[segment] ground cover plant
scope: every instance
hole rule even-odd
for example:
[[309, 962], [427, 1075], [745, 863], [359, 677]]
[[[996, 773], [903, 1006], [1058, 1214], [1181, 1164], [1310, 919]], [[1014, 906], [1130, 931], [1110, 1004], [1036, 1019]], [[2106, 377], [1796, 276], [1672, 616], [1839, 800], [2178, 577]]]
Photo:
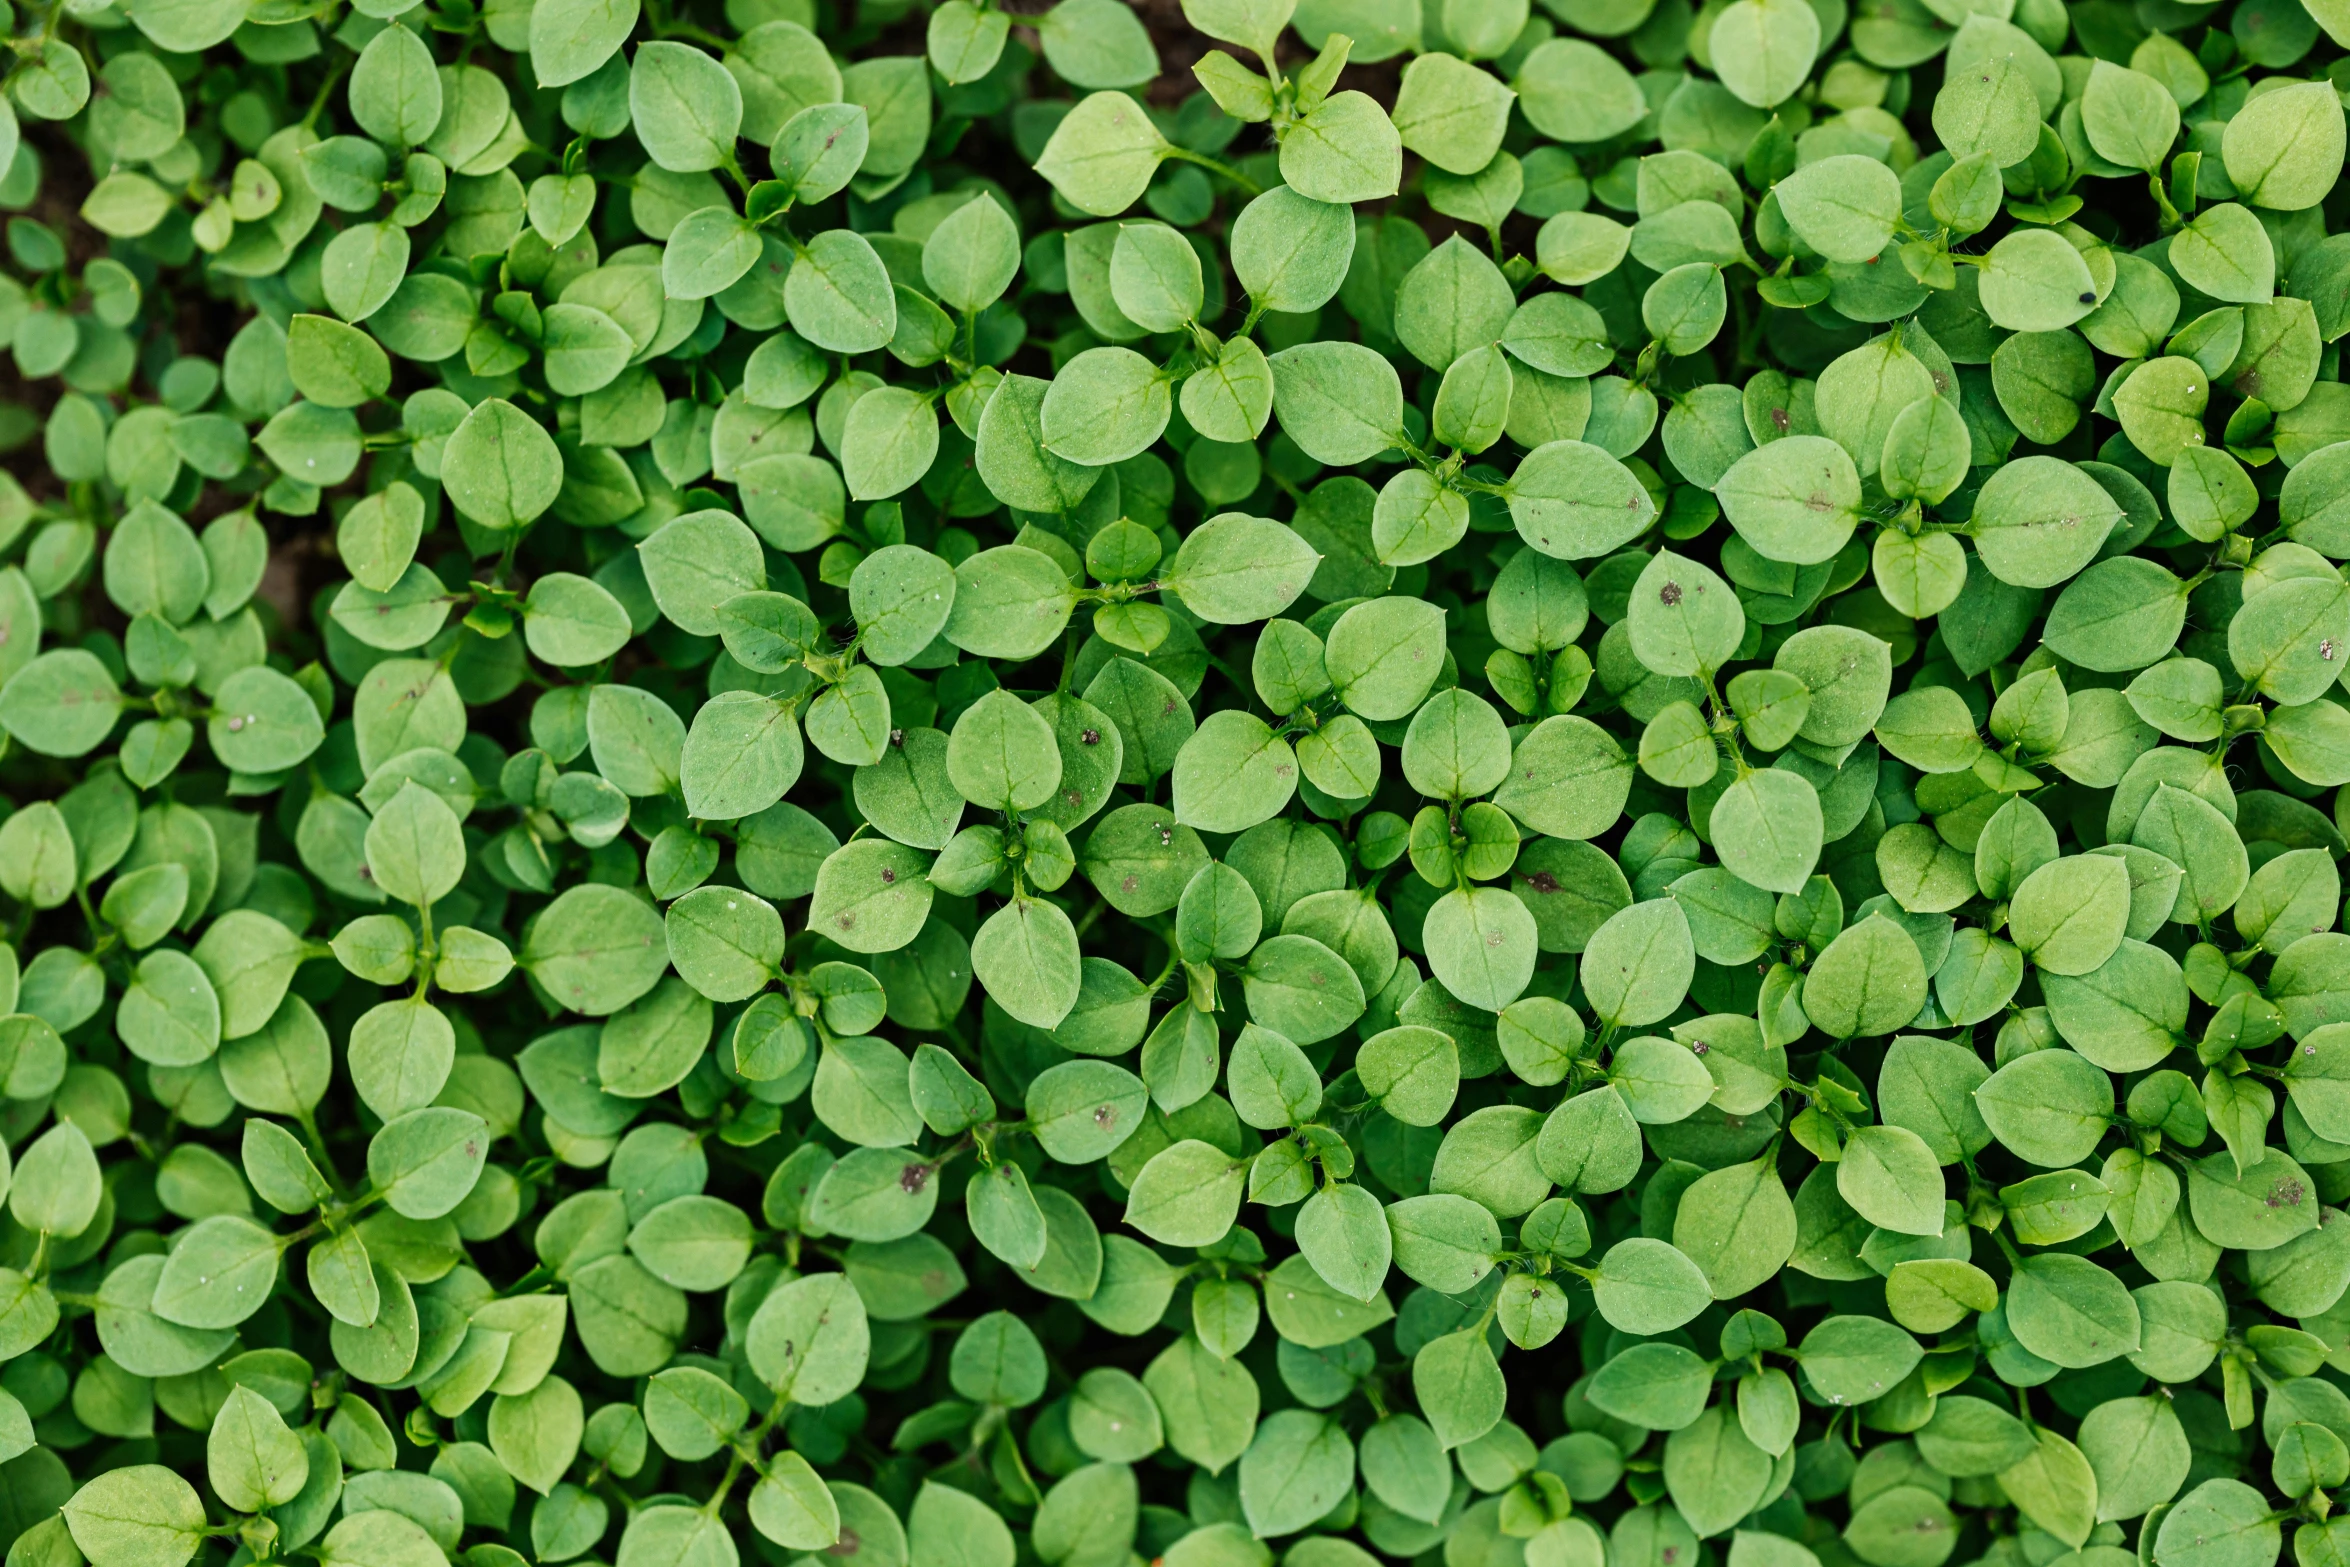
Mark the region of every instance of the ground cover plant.
[[13, 16], [0, 135], [6, 237], [0, 563], [0, 1534], [8, 1567], [524, 1567], [816, 1567], [1944, 1567], [2340, 1567], [2350, 1553], [2350, 946], [2341, 924], [2350, 672], [2350, 241], [2342, 0], [1180, 0], [1008, 12], [993, 0], [56, 0]]

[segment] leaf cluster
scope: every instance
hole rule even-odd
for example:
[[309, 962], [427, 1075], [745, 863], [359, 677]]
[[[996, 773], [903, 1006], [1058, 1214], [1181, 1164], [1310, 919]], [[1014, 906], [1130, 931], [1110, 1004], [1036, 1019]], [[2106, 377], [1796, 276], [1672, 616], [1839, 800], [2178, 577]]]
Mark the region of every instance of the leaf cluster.
[[637, 1567], [1373, 1567], [2269, 1567], [2350, 1559], [2350, 995], [2350, 690], [2350, 239], [2340, 233], [2350, 10], [2325, 0], [1191, 0], [1008, 11], [996, 0], [64, 0], [10, 19], [0, 86], [0, 339], [14, 355], [0, 511], [0, 1542], [8, 1566]]

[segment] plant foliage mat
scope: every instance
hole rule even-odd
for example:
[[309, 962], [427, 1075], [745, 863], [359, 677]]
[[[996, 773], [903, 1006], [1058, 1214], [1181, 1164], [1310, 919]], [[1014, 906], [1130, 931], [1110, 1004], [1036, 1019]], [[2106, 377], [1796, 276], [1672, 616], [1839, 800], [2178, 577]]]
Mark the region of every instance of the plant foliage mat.
[[2350, 761], [2350, 412], [2344, 0], [1542, 0], [1181, 0], [1181, 4], [742, 0], [57, 0], [17, 17], [0, 118], [14, 478], [0, 478], [0, 918], [0, 1534], [8, 1566], [626, 1567], [1099, 1567], [2265, 1567], [2350, 1561], [2350, 1132], [2350, 935], [2338, 931]]

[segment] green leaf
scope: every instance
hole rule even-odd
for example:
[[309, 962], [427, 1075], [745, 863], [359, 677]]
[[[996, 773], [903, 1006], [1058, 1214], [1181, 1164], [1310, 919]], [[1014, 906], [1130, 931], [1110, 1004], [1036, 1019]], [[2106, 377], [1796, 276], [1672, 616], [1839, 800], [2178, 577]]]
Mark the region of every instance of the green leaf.
[[1049, 1029], [1057, 1026], [1076, 1004], [1081, 982], [1079, 941], [1067, 916], [1056, 905], [1020, 896], [988, 918], [972, 941], [973, 974], [1008, 1014], [1033, 1027]]
[[457, 1205], [471, 1190], [483, 1167], [490, 1138], [485, 1122], [468, 1111], [445, 1107], [414, 1110], [390, 1122], [369, 1142], [368, 1175], [393, 1210], [411, 1219], [435, 1219]]
[[1632, 905], [1610, 916], [1592, 937], [1582, 960], [1583, 983], [1601, 1020], [1617, 1027], [1636, 1027], [1666, 1018], [1686, 994], [1694, 969], [1695, 955], [1687, 920], [1678, 903], [1666, 898]]
[[233, 1387], [213, 1418], [207, 1441], [207, 1474], [215, 1493], [228, 1506], [242, 1512], [257, 1512], [290, 1501], [301, 1492], [310, 1467], [302, 1445], [273, 1406], [248, 1386]]
[[1612, 1326], [1630, 1333], [1649, 1335], [1670, 1331], [1695, 1317], [1713, 1298], [1705, 1275], [1694, 1262], [1666, 1242], [1638, 1237], [1616, 1242], [1600, 1260], [1592, 1285], [1599, 1313]]
[[431, 135], [443, 115], [443, 89], [431, 51], [415, 32], [402, 25], [384, 28], [368, 41], [352, 71], [348, 94], [353, 116], [369, 136], [399, 148], [420, 145]]
[[1857, 1127], [1845, 1143], [1842, 1159], [1836, 1164], [1837, 1193], [1861, 1215], [1880, 1228], [1913, 1235], [1940, 1236], [1944, 1228], [1944, 1182], [1934, 1154], [1917, 1134], [1896, 1125]]
[[1280, 1410], [1261, 1423], [1238, 1467], [1240, 1505], [1252, 1531], [1261, 1536], [1291, 1533], [1321, 1516], [1346, 1493], [1354, 1466], [1353, 1445], [1342, 1426], [1322, 1413], [1305, 1409]]
[[1125, 1217], [1128, 1224], [1161, 1244], [1205, 1246], [1221, 1238], [1231, 1226], [1243, 1192], [1248, 1165], [1211, 1144], [1191, 1138], [1171, 1144], [1146, 1163], [1129, 1189]]
[[62, 1510], [79, 1551], [100, 1567], [179, 1567], [194, 1557], [207, 1527], [202, 1502], [194, 1488], [174, 1470], [158, 1465], [133, 1465], [109, 1471], [75, 1491]]
[[923, 277], [941, 302], [965, 314], [983, 310], [1001, 296], [1019, 269], [1019, 229], [1002, 205], [989, 198], [966, 202], [937, 227], [923, 245]]
[[1773, 191], [1788, 224], [1815, 250], [1832, 262], [1866, 262], [1878, 256], [1890, 238], [1902, 205], [1899, 181], [1882, 162], [1856, 154], [1838, 154], [1807, 165]]
[[2230, 120], [2221, 145], [2222, 160], [2234, 189], [2258, 207], [2298, 211], [2314, 204], [2332, 184], [2334, 171], [2328, 160], [2345, 139], [2344, 115], [2338, 98], [2328, 101], [2297, 83], [2248, 99], [2244, 112]]
[[1083, 211], [1102, 218], [1118, 215], [1137, 200], [1170, 147], [1133, 99], [1120, 91], [1092, 92], [1056, 127], [1035, 167], [1064, 198]]
[[492, 397], [477, 405], [449, 437], [442, 458], [442, 481], [458, 510], [485, 528], [507, 531], [531, 522], [551, 506], [562, 483], [562, 461], [545, 429], [509, 402]]

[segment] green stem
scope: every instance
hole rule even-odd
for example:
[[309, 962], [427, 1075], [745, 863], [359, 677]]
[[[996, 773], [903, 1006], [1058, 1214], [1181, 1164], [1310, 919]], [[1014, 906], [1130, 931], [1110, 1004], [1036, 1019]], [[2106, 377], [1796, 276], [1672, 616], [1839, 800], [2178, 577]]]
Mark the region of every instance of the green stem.
[[307, 1144], [321, 1171], [338, 1197], [343, 1193], [343, 1182], [316, 1123], [314, 1110], [306, 1108], [299, 1113], [298, 1122]]
[[1262, 194], [1262, 188], [1230, 163], [1175, 145], [1167, 152], [1169, 157], [1194, 164], [1230, 181], [1252, 198]]
[[714, 1517], [722, 1506], [739, 1474], [750, 1463], [749, 1454], [756, 1452], [790, 1406], [789, 1399], [777, 1397], [766, 1415], [743, 1442], [736, 1443], [730, 1452], [728, 1468], [703, 1510]]
[[348, 59], [339, 59], [330, 65], [317, 93], [302, 122], [305, 129], [313, 129], [327, 104], [334, 88], [348, 67]]

